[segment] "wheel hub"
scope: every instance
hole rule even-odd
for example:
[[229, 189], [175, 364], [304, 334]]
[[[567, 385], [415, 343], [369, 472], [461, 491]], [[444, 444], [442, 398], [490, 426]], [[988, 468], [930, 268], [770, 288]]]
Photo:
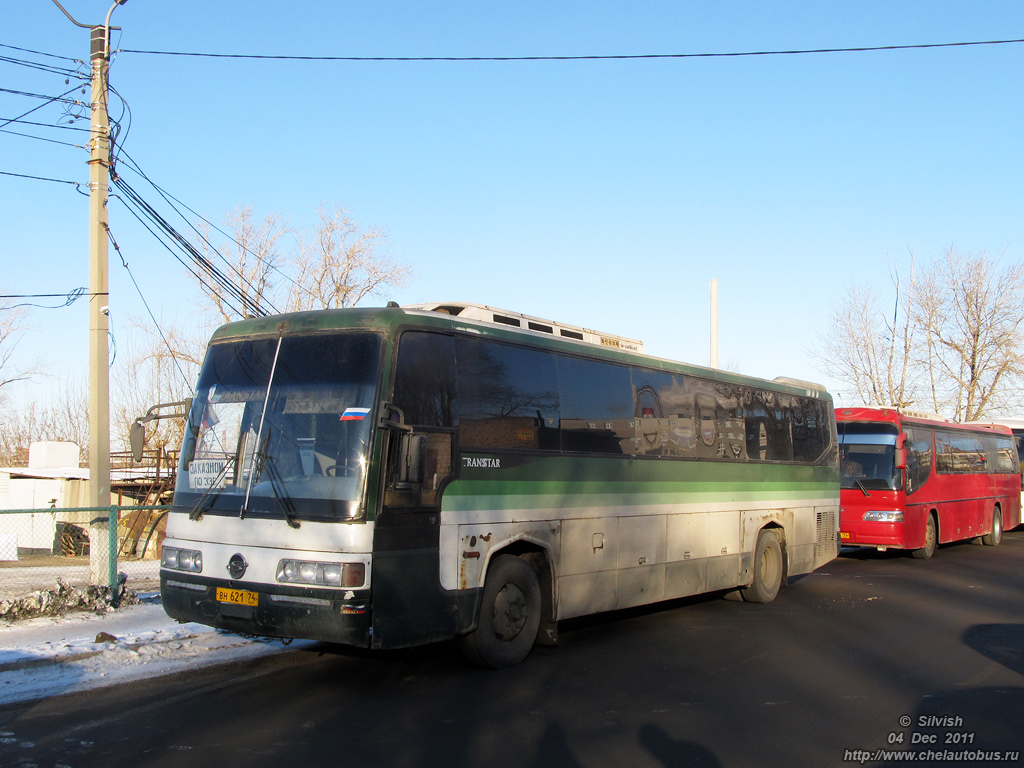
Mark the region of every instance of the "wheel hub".
[[522, 591], [514, 584], [506, 584], [498, 594], [495, 601], [493, 626], [496, 635], [503, 640], [509, 640], [515, 638], [522, 630], [526, 622], [526, 598]]

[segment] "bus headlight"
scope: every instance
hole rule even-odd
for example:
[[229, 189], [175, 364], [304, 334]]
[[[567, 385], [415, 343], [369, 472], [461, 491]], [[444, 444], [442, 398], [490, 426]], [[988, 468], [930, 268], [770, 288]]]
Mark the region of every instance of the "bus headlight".
[[202, 555], [201, 551], [165, 546], [162, 549], [161, 560], [161, 568], [198, 573], [202, 572]]
[[863, 521], [875, 521], [892, 523], [895, 522], [903, 522], [903, 513], [900, 511], [866, 511], [863, 517]]
[[284, 583], [307, 584], [346, 588], [359, 588], [365, 584], [365, 563], [332, 563], [289, 560], [282, 560], [277, 564], [276, 581]]

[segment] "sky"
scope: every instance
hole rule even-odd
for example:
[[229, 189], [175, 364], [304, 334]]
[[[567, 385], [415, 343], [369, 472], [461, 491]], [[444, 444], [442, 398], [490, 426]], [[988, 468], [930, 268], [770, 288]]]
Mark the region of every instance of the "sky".
[[[1024, 39], [1024, 5], [1014, 0], [815, 2], [467, 2], [216, 2], [132, 0], [115, 9], [111, 115], [122, 123], [120, 146], [154, 183], [215, 224], [237, 206], [251, 205], [257, 217], [278, 212], [296, 226], [310, 226], [320, 205], [342, 205], [360, 223], [387, 229], [389, 255], [414, 270], [407, 284], [363, 305], [467, 300], [643, 340], [650, 354], [703, 365], [709, 364], [709, 282], [717, 279], [721, 366], [763, 378], [785, 376], [821, 382], [841, 404], [857, 404], [857, 396], [820, 370], [821, 334], [847, 286], [855, 282], [892, 295], [891, 270], [936, 259], [948, 247], [1019, 262], [1024, 241], [1023, 44], [791, 55], [520, 61], [292, 61], [155, 55], [128, 51], [351, 57], [500, 57], [731, 53]], [[0, 175], [0, 294], [65, 294], [88, 283], [88, 199], [69, 184]], [[126, 360], [149, 308], [162, 324], [186, 323], [195, 316], [198, 291], [172, 255], [113, 197], [109, 227], [131, 272], [110, 252], [112, 354]], [[74, 65], [3, 46], [0, 58], [0, 172], [87, 183], [86, 150], [11, 133], [84, 144], [84, 132], [4, 122], [43, 102], [11, 91], [56, 96], [68, 89], [63, 77], [6, 59]], [[87, 306], [83, 298], [66, 309], [33, 309], [15, 362], [43, 358], [50, 376], [21, 389], [21, 398], [41, 397], [60, 380], [86, 380]], [[89, 32], [73, 25], [51, 0], [21, 0], [6, 7], [0, 44], [63, 57], [87, 57]], [[102, 23], [111, 4], [106, 0], [61, 0], [81, 23]], [[184, 231], [147, 180], [123, 168], [128, 183]], [[53, 125], [63, 112], [52, 104], [24, 118]]]

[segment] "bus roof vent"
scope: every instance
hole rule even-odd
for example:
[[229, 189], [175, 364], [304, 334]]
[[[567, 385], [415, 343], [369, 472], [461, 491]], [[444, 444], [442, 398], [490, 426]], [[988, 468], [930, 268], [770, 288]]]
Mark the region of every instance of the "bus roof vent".
[[643, 352], [644, 346], [642, 341], [605, 333], [479, 304], [452, 302], [403, 305], [403, 308], [431, 311], [457, 316], [461, 319], [476, 320], [579, 341], [605, 347], [610, 347], [635, 352]]
[[939, 414], [902, 408], [896, 408], [901, 415], [913, 418], [917, 418], [927, 420], [944, 422], [949, 420]]

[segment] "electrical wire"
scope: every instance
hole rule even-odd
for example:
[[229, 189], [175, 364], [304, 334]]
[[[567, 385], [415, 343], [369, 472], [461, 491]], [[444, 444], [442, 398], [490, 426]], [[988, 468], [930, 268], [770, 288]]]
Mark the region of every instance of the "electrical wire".
[[79, 79], [88, 80], [88, 76], [76, 69], [69, 69], [12, 57], [0, 55], [0, 63], [7, 63], [53, 74], [63, 75], [69, 78], [74, 77]]
[[117, 243], [109, 227], [104, 224], [110, 242], [120, 259], [139, 295], [152, 321], [171, 356], [173, 362], [186, 386], [191, 387], [193, 383], [185, 374], [175, 353], [154, 314]]
[[27, 306], [45, 309], [59, 309], [69, 307], [80, 297], [87, 294], [87, 288], [83, 287], [79, 287], [74, 289], [66, 294], [33, 294], [11, 295], [0, 295], [0, 300], [34, 298], [65, 298], [64, 303], [56, 306], [46, 306], [28, 302], [6, 305], [0, 308], [1, 309], [10, 309]]
[[5, 129], [0, 129], [0, 133], [3, 133], [50, 143], [76, 148], [84, 149], [84, 145], [77, 145], [72, 143], [18, 132]]
[[83, 105], [79, 100], [71, 100], [64, 98], [82, 87], [77, 85], [57, 97], [48, 97], [43, 95], [20, 92], [0, 88], [0, 92], [5, 92], [17, 95], [28, 96], [47, 100], [44, 103], [14, 118], [9, 119], [4, 122], [0, 122], [0, 128], [5, 127], [11, 123], [18, 121], [52, 103], [59, 101], [68, 104], [72, 104]]
[[[129, 210], [200, 283], [218, 295], [230, 309], [241, 317], [262, 317], [268, 314], [261, 304], [266, 304], [275, 312], [275, 308], [259, 296], [255, 299], [225, 274], [212, 262], [200, 252], [126, 182], [122, 176], [114, 174], [112, 184], [122, 193], [123, 197], [119, 197]], [[246, 283], [246, 287], [252, 288], [251, 284]]]
[[[255, 291], [254, 287], [241, 271], [225, 258], [216, 247], [175, 205], [179, 206], [235, 244], [239, 249], [256, 258], [260, 258], [257, 254], [238, 241], [230, 234], [203, 216], [149, 178], [134, 159], [122, 149], [118, 149], [118, 158], [123, 158], [122, 165], [137, 174], [153, 187], [164, 200], [192, 230], [196, 237], [223, 261], [229, 271], [233, 273], [237, 281]], [[296, 280], [276, 265], [271, 265], [270, 269], [295, 287], [300, 287]], [[263, 302], [274, 312], [278, 312], [271, 301], [261, 296]]]
[[978, 46], [987, 46], [1024, 43], [1024, 38], [1016, 39], [938, 43], [783, 50], [658, 54], [576, 55], [525, 56], [433, 57], [371, 57], [247, 54], [119, 49], [118, 52], [151, 55], [193, 57], [305, 61], [382, 62], [507, 62], [530, 61], [571, 61], [713, 58], [796, 55], [876, 52]]
[[[122, 150], [119, 155], [123, 155], [126, 161], [125, 166], [146, 180], [164, 199], [172, 208], [177, 204], [247, 253], [258, 259], [258, 255], [240, 243], [230, 234], [151, 180], [141, 169], [131, 156]], [[223, 259], [226, 265], [236, 276], [240, 280], [245, 280], [244, 275], [222, 256], [216, 248], [201, 231], [194, 226], [179, 210], [175, 211], [189, 226], [200, 240]], [[302, 288], [293, 277], [276, 265], [271, 267], [280, 277], [297, 288]], [[272, 303], [267, 303], [276, 312]]]
[[[63, 125], [30, 121], [11, 118], [8, 123], [13, 122], [20, 125], [24, 125], [65, 130], [85, 132], [90, 133], [92, 129], [71, 125]], [[0, 120], [5, 119], [0, 117]]]
[[0, 47], [20, 51], [24, 53], [30, 53], [37, 55], [60, 59], [83, 64], [85, 63], [80, 59], [42, 52], [6, 44], [0, 43]]
[[78, 182], [50, 178], [4, 171], [0, 171], [0, 175], [4, 175], [21, 178], [73, 185], [76, 187], [80, 187], [80, 183]]

